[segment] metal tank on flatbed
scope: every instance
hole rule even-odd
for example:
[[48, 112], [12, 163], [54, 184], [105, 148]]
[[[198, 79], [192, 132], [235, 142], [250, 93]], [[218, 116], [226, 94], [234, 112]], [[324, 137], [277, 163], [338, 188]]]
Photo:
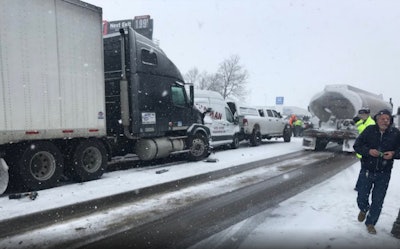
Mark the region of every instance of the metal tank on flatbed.
[[303, 148], [310, 150], [323, 150], [329, 142], [335, 142], [343, 145], [343, 150], [353, 152], [352, 143], [359, 133], [351, 120], [357, 115], [359, 109], [366, 107], [371, 110], [371, 117], [380, 110], [385, 109], [392, 111], [392, 103], [384, 100], [382, 95], [379, 95], [345, 84], [326, 85], [323, 91], [318, 93], [312, 97], [309, 106], [309, 111], [319, 119], [319, 127], [315, 129], [309, 129], [304, 132], [303, 144]]

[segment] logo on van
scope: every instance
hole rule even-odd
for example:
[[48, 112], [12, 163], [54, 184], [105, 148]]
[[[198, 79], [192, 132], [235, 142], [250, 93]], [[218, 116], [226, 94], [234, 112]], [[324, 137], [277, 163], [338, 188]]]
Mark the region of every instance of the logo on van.
[[[210, 112], [205, 115], [211, 117], [211, 119], [221, 120], [222, 118], [222, 113], [213, 111]], [[206, 112], [207, 108], [207, 106], [200, 104], [196, 103], [195, 106], [196, 104], [197, 109], [203, 113]]]

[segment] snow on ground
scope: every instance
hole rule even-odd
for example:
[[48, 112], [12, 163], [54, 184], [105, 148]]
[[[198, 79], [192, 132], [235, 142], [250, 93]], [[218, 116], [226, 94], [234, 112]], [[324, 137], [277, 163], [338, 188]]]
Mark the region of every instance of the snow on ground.
[[10, 200], [5, 196], [0, 198], [0, 221], [25, 214], [55, 208], [61, 206], [75, 203], [137, 189], [172, 181], [186, 177], [222, 169], [243, 163], [281, 155], [301, 150], [301, 138], [295, 138], [289, 143], [284, 143], [283, 140], [266, 140], [262, 146], [254, 147], [250, 147], [244, 144], [239, 148], [235, 150], [230, 150], [218, 151], [209, 157], [216, 159], [216, 163], [200, 161], [193, 163], [185, 163], [166, 167], [167, 172], [160, 174], [155, 173], [161, 169], [158, 167], [150, 167], [136, 168], [120, 171], [116, 171], [105, 173], [101, 179], [88, 182], [71, 184], [56, 188], [38, 191], [38, 195], [37, 199], [33, 201], [28, 198], [24, 198], [17, 200]]
[[190, 249], [205, 248], [213, 249], [218, 248], [258, 249], [275, 248], [362, 248], [366, 249], [373, 248], [400, 248], [400, 240], [393, 237], [390, 232], [399, 212], [400, 204], [400, 161], [395, 161], [391, 179], [381, 215], [376, 225], [377, 235], [367, 233], [366, 226], [357, 220], [359, 210], [356, 203], [357, 192], [353, 191], [360, 167], [360, 162], [355, 164], [331, 178], [281, 203], [276, 207], [272, 208], [239, 223], [190, 248]]
[[[400, 207], [400, 193], [396, 190], [400, 189], [400, 162], [396, 161], [388, 191], [381, 216], [376, 226], [377, 235], [368, 234], [364, 224], [357, 221], [358, 209], [356, 203], [356, 193], [353, 189], [356, 181], [360, 165], [357, 163], [333, 177], [279, 204], [279, 206], [268, 210], [229, 228], [200, 243], [192, 248], [282, 248], [282, 245], [295, 248], [371, 248], [400, 248], [400, 241], [389, 234]], [[292, 142], [284, 143], [280, 141], [266, 141], [262, 146], [256, 147], [243, 146], [236, 150], [219, 151], [211, 157], [218, 159], [217, 163], [201, 162], [171, 166], [167, 167], [168, 171], [162, 174], [154, 173], [161, 168], [148, 167], [131, 169], [106, 173], [102, 179], [81, 184], [72, 184], [52, 189], [39, 191], [39, 197], [33, 201], [27, 198], [16, 200], [10, 200], [5, 196], [0, 198], [0, 221], [16, 216], [78, 202], [102, 196], [109, 195], [173, 180], [192, 175], [232, 166], [242, 162], [248, 162], [301, 150], [301, 138], [293, 138]], [[37, 242], [38, 238], [53, 237], [61, 233], [64, 237], [73, 236], [77, 228], [88, 227], [88, 223], [94, 224], [95, 221], [86, 220], [69, 222], [47, 231], [32, 231], [19, 238], [10, 238], [6, 241], [0, 242], [0, 247], [4, 248], [25, 239], [25, 246], [30, 242], [34, 244], [46, 245], [47, 241]], [[121, 213], [103, 213], [90, 219], [104, 219], [108, 218], [121, 217]], [[152, 203], [143, 203], [142, 208], [151, 207]], [[126, 208], [117, 212], [129, 212]]]

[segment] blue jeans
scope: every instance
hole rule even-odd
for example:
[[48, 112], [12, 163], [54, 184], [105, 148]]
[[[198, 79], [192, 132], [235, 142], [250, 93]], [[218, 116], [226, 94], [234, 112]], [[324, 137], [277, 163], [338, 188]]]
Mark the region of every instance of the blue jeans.
[[[381, 212], [383, 203], [391, 176], [391, 171], [387, 172], [377, 171], [379, 172], [368, 171], [362, 168], [359, 175], [358, 184], [358, 190], [357, 203], [360, 210], [368, 214], [365, 223], [367, 225], [375, 225], [377, 222]], [[369, 197], [372, 189], [372, 201], [370, 205], [369, 201]]]

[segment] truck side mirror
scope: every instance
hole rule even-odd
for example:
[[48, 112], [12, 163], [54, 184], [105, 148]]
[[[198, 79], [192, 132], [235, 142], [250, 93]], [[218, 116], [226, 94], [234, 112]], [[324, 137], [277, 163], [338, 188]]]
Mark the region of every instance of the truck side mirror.
[[190, 83], [186, 83], [186, 85], [189, 85], [189, 104], [192, 108], [194, 105], [194, 85]]

